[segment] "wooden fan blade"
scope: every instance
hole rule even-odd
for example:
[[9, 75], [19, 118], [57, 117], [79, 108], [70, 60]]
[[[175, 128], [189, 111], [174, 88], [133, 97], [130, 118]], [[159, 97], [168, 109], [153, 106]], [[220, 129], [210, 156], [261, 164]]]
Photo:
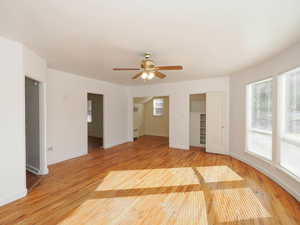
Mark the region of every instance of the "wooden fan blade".
[[140, 77], [143, 73], [144, 72], [141, 72], [132, 77], [132, 79], [136, 79]]
[[183, 68], [183, 66], [178, 65], [176, 66], [157, 66], [156, 69], [159, 70], [182, 70]]
[[165, 78], [166, 76], [166, 75], [158, 71], [156, 71], [155, 74], [155, 76], [161, 79]]
[[136, 70], [140, 70], [140, 68], [113, 68], [114, 71], [127, 71]]

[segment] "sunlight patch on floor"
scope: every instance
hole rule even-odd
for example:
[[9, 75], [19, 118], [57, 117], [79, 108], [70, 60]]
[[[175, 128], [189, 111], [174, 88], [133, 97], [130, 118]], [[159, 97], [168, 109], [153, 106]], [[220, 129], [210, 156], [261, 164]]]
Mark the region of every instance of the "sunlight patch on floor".
[[244, 220], [250, 219], [271, 217], [267, 211], [262, 205], [250, 188], [235, 188], [237, 189], [232, 189], [218, 190], [212, 191], [213, 198], [212, 199], [212, 206], [217, 216], [218, 222], [228, 222]]
[[197, 167], [196, 169], [204, 179], [205, 183], [216, 182], [222, 182], [239, 181], [244, 179], [241, 177], [231, 169], [227, 166], [209, 166], [207, 167]]
[[194, 192], [187, 192], [138, 196], [101, 199], [92, 199], [85, 202], [77, 209], [70, 216], [60, 223], [60, 225], [80, 225], [84, 224], [95, 225], [114, 225], [112, 224], [125, 225], [152, 224], [167, 225], [208, 225], [206, 211], [206, 206], [203, 191], [196, 191]]
[[185, 168], [178, 168], [156, 169], [133, 170], [117, 171], [113, 171], [108, 174], [104, 179], [102, 183], [98, 186], [97, 191], [112, 190], [120, 190], [138, 188], [150, 188], [159, 187], [176, 186], [185, 185], [200, 184], [194, 172], [189, 166]]

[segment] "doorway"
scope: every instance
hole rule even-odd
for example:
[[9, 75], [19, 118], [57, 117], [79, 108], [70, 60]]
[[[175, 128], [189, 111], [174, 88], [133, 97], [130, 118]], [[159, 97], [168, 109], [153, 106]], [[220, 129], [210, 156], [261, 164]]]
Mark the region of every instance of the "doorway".
[[133, 107], [134, 105], [133, 112], [133, 141], [145, 141], [151, 139], [152, 143], [156, 140], [161, 143], [161, 141], [167, 144], [169, 143], [169, 96], [159, 96], [155, 97], [151, 96], [152, 97], [139, 97], [133, 98]]
[[94, 152], [102, 149], [103, 147], [103, 95], [99, 94], [88, 93], [87, 98], [87, 119], [88, 127], [88, 153]]
[[190, 147], [199, 149], [211, 153], [224, 154], [228, 154], [228, 147], [226, 140], [225, 135], [228, 131], [225, 121], [226, 121], [227, 110], [226, 105], [226, 96], [224, 92], [208, 92], [204, 94], [194, 94], [190, 95]]
[[190, 145], [192, 148], [196, 148], [200, 150], [205, 151], [206, 147], [206, 94], [193, 94], [191, 95], [190, 96]]
[[40, 121], [40, 82], [26, 77], [25, 80], [25, 123], [26, 145], [26, 183], [28, 191], [38, 184], [40, 177], [42, 165], [41, 160], [41, 134], [40, 130], [41, 126]]

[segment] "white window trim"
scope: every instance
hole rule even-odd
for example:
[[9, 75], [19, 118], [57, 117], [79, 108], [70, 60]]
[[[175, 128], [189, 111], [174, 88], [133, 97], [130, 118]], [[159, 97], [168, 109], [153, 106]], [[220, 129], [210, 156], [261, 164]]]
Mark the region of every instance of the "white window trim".
[[[284, 120], [281, 120], [279, 119], [279, 124], [280, 124], [279, 131], [279, 137], [280, 139], [292, 144], [297, 145], [295, 146], [300, 146], [300, 139], [290, 134], [286, 134], [284, 131]], [[286, 99], [285, 92], [286, 94], [285, 86], [286, 78], [285, 80], [285, 75], [287, 75], [291, 72], [296, 71], [298, 70], [292, 70], [292, 71], [285, 73], [279, 76], [278, 83], [279, 81], [279, 92], [278, 105], [286, 105]], [[286, 114], [282, 107], [278, 107], [279, 115], [279, 117], [280, 118], [286, 117]], [[300, 68], [299, 71], [300, 73]]]
[[300, 183], [300, 178], [296, 175], [294, 174], [290, 171], [280, 165], [275, 165], [275, 168], [279, 170], [287, 175], [293, 179], [294, 179], [298, 182]]
[[[280, 146], [282, 140], [300, 147], [300, 141], [291, 135], [287, 135], [283, 133], [284, 121], [280, 118], [282, 118], [284, 113], [282, 105], [283, 105], [285, 100], [284, 81], [283, 83], [284, 76], [292, 72], [300, 71], [300, 67], [262, 80], [254, 81], [245, 84], [246, 87], [245, 96], [246, 107], [245, 112], [246, 122], [245, 149], [245, 153], [262, 161], [266, 163], [284, 173], [291, 178], [295, 180], [300, 183], [300, 178], [292, 172], [281, 166], [280, 153], [281, 149]], [[265, 134], [269, 133], [266, 131], [262, 131], [258, 129], [250, 129], [249, 116], [249, 111], [248, 111], [250, 104], [247, 97], [251, 95], [249, 85], [253, 83], [258, 83], [263, 82], [269, 80], [273, 80], [273, 91], [272, 89], [273, 101], [272, 111], [273, 117], [272, 132], [269, 132], [273, 135], [272, 152], [272, 156], [273, 156], [271, 160], [248, 150], [248, 131], [259, 132]]]
[[[254, 128], [251, 128], [250, 112], [251, 105], [251, 101], [249, 101], [249, 97], [252, 96], [252, 92], [250, 86], [252, 84], [257, 84], [265, 82], [270, 81], [274, 84], [274, 80], [273, 77], [268, 77], [268, 78], [256, 81], [253, 81], [246, 84], [246, 93], [245, 97], [246, 107], [245, 111], [246, 113], [246, 124], [245, 147], [245, 151], [248, 155], [253, 156], [267, 163], [272, 165], [273, 164], [274, 156], [274, 147], [273, 138], [274, 132], [267, 131]], [[249, 150], [248, 145], [248, 133], [251, 132], [263, 134], [270, 135], [272, 139], [272, 150], [271, 159], [270, 159], [266, 157]], [[272, 127], [274, 127], [274, 119], [273, 115], [274, 111], [274, 106], [272, 103], [272, 119], [273, 117]], [[273, 85], [272, 88], [272, 97], [274, 100], [274, 98]]]
[[296, 72], [300, 72], [300, 68], [296, 68], [298, 69], [291, 70], [282, 74], [277, 76], [278, 77], [277, 82], [278, 80], [277, 88], [278, 86], [277, 99], [277, 112], [278, 110], [277, 121], [278, 125], [277, 130], [277, 136], [276, 147], [277, 153], [276, 151], [277, 156], [276, 167], [277, 168], [299, 182], [300, 182], [300, 177], [299, 177], [291, 171], [290, 171], [281, 165], [281, 142], [283, 141], [290, 144], [295, 145], [300, 148], [300, 140], [295, 137], [295, 136], [287, 134], [284, 131], [284, 126], [285, 120], [281, 119], [282, 118], [286, 117], [286, 113], [284, 109], [284, 107], [279, 107], [281, 106], [285, 106], [286, 96], [285, 97], [286, 92], [285, 88], [286, 76], [290, 73]]
[[256, 133], [268, 135], [272, 135], [272, 132], [270, 131], [263, 130], [254, 128], [250, 128], [247, 130], [255, 133]]
[[[152, 104], [153, 109], [152, 114], [153, 117], [159, 117], [164, 116], [165, 101], [164, 98], [154, 98]], [[154, 101], [157, 99], [162, 99], [163, 101], [162, 113], [160, 114], [155, 114], [154, 111], [155, 113], [155, 109], [156, 107], [154, 105]]]

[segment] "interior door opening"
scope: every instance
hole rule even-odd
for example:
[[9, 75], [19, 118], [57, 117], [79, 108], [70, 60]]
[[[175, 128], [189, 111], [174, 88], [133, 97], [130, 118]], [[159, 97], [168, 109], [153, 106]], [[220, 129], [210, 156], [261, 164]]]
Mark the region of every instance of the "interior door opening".
[[87, 98], [87, 109], [88, 137], [88, 153], [104, 149], [103, 148], [103, 117], [103, 95], [99, 94], [88, 93]]
[[203, 94], [194, 94], [190, 95], [190, 147], [195, 149], [199, 149], [200, 150], [205, 151], [206, 147], [206, 95], [205, 93]]
[[161, 96], [155, 97], [151, 96], [149, 97], [139, 97], [133, 98], [133, 141], [139, 141], [146, 142], [151, 139], [152, 144], [156, 139], [160, 144], [162, 140], [167, 146], [169, 143], [169, 96]]
[[40, 83], [32, 79], [26, 77], [25, 80], [25, 124], [26, 146], [26, 185], [28, 190], [32, 189], [33, 187], [37, 185], [40, 179], [41, 170], [42, 166], [41, 159], [42, 154], [41, 153], [41, 143], [40, 126], [41, 128], [40, 121]]

